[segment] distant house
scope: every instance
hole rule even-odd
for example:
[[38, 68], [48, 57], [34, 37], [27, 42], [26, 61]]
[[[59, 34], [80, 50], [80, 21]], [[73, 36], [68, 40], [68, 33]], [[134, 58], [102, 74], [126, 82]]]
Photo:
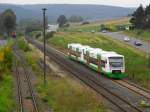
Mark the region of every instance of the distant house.
[[48, 27], [47, 32], [57, 32], [57, 31], [59, 27], [59, 25], [57, 24], [53, 25], [55, 24], [51, 25], [53, 24], [48, 24]]
[[128, 30], [133, 30], [134, 28], [134, 26], [132, 25], [126, 25], [125, 29]]
[[133, 26], [129, 24], [124, 24], [126, 25], [116, 25], [117, 30], [121, 30], [119, 31], [126, 30], [132, 30], [134, 27]]

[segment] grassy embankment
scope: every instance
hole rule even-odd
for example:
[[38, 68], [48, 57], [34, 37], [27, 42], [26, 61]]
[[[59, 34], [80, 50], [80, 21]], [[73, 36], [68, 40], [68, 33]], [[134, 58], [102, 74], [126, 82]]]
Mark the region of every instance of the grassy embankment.
[[124, 34], [129, 35], [129, 36], [137, 38], [150, 43], [150, 31], [146, 30], [148, 31], [144, 30], [132, 30], [130, 31], [125, 31]]
[[128, 75], [129, 79], [130, 79], [149, 89], [150, 89], [150, 85], [148, 85], [148, 84], [150, 80], [150, 68], [148, 68], [148, 59], [147, 54], [145, 54], [131, 47], [124, 44], [123, 44], [111, 39], [112, 38], [103, 37], [105, 36], [90, 33], [86, 33], [68, 32], [61, 32], [56, 34], [55, 33], [54, 37], [49, 39], [49, 43], [53, 46], [61, 50], [65, 50], [67, 48], [67, 44], [70, 43], [79, 43], [87, 45], [89, 45], [92, 47], [102, 48], [103, 50], [116, 51], [116, 52], [121, 54], [125, 56], [126, 64], [126, 72]]
[[[43, 55], [40, 53], [41, 52], [32, 46], [31, 45], [31, 50], [30, 50], [26, 52], [25, 52], [25, 56], [27, 60], [27, 61], [32, 67], [37, 76], [37, 80], [35, 85], [39, 98], [44, 102], [42, 103], [46, 104], [56, 112], [103, 112], [105, 111], [104, 107], [99, 100], [98, 101], [96, 94], [92, 92], [85, 86], [81, 85], [77, 82], [70, 78], [66, 75], [63, 77], [59, 76], [58, 74], [53, 71], [51, 71], [48, 73], [47, 74], [47, 85], [48, 86], [44, 87], [43, 82], [43, 73], [37, 64], [37, 62]], [[21, 48], [24, 52], [27, 47], [27, 45], [26, 44], [22, 44], [25, 46], [26, 46]]]
[[10, 112], [14, 111], [15, 107], [16, 109], [16, 104], [15, 99], [13, 95], [14, 91], [13, 93], [13, 79], [11, 70], [12, 66], [12, 60], [13, 56], [12, 55], [12, 51], [11, 49], [12, 47], [10, 42], [8, 42], [8, 44], [2, 47], [0, 47], [0, 112]]

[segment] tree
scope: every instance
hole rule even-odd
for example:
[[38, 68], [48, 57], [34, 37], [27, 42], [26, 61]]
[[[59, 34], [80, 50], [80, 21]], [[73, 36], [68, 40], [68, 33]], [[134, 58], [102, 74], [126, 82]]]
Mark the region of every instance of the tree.
[[0, 16], [0, 33], [2, 33], [2, 28], [3, 30], [2, 25], [1, 15], [1, 13]]
[[145, 9], [145, 13], [144, 22], [144, 26], [145, 28], [149, 28], [150, 30], [150, 5], [148, 5]]
[[9, 36], [11, 32], [15, 29], [16, 23], [16, 16], [14, 12], [10, 9], [8, 9], [4, 11], [1, 15], [2, 26], [4, 27], [4, 30], [7, 34]]
[[79, 22], [83, 21], [83, 18], [80, 16], [78, 16], [72, 15], [69, 19], [70, 22]]
[[101, 24], [100, 27], [100, 31], [106, 30], [106, 26], [103, 24]]
[[25, 33], [28, 33], [33, 31], [42, 30], [43, 26], [43, 25], [42, 21], [39, 20], [35, 18], [28, 18], [24, 19], [20, 20], [20, 21], [18, 26], [20, 31], [21, 29], [24, 33], [25, 30]]
[[136, 28], [143, 28], [144, 26], [143, 22], [144, 24], [144, 10], [142, 5], [140, 5], [137, 9], [132, 15], [132, 17], [130, 21], [135, 27]]
[[67, 20], [65, 16], [64, 15], [60, 15], [57, 20], [57, 22], [59, 25], [59, 27], [63, 27], [67, 22]]
[[4, 32], [4, 28], [2, 20], [2, 17], [0, 13], [0, 34], [1, 36]]

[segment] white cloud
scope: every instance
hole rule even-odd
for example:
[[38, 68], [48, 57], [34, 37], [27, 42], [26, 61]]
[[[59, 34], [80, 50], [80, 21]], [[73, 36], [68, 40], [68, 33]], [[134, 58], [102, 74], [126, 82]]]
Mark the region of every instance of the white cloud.
[[45, 4], [49, 3], [54, 4], [96, 4], [111, 5], [119, 6], [128, 7], [136, 7], [140, 5], [141, 4], [143, 4], [145, 6], [150, 3], [150, 0], [0, 0], [0, 3], [5, 3], [20, 4]]

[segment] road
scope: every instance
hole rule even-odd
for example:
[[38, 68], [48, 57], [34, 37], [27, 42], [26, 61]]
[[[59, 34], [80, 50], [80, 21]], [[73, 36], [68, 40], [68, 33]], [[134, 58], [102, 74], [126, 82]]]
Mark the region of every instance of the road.
[[[145, 52], [150, 53], [150, 43], [146, 42], [144, 42], [140, 40], [133, 37], [131, 37], [127, 36], [130, 38], [130, 41], [129, 42], [125, 42], [124, 39], [125, 36], [126, 38], [126, 35], [121, 32], [109, 32], [105, 33], [100, 33], [100, 34], [108, 36], [113, 38], [114, 39], [121, 41], [132, 46]], [[138, 40], [142, 42], [143, 45], [141, 46], [135, 46], [134, 43], [136, 40]]]
[[0, 46], [2, 46], [6, 45], [7, 41], [8, 40], [0, 40]]

